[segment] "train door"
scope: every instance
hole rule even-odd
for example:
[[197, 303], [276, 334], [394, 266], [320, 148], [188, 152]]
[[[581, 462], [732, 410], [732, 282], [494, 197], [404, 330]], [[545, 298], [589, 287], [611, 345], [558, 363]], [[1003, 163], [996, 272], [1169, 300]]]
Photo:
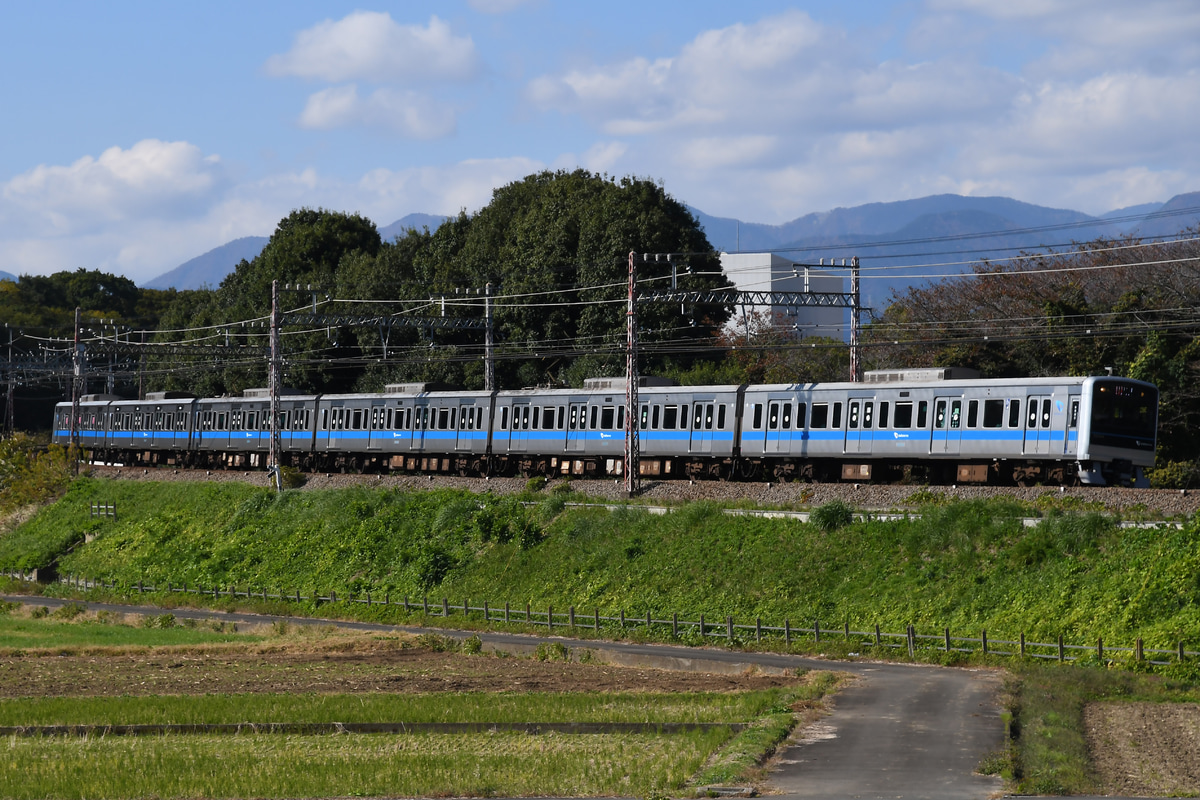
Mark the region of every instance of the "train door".
[[530, 422], [531, 407], [529, 403], [522, 403], [512, 405], [512, 416], [510, 429], [509, 452], [526, 453]]
[[872, 452], [875, 407], [874, 398], [851, 398], [848, 402], [847, 427], [845, 433], [845, 453], [868, 453]]
[[1063, 440], [1063, 453], [1069, 456], [1077, 454], [1079, 414], [1081, 399], [1079, 395], [1069, 395], [1067, 399], [1066, 422]]
[[707, 454], [712, 453], [712, 442], [716, 416], [715, 402], [695, 402], [693, 406], [693, 417], [690, 435], [691, 440], [690, 453]]
[[794, 404], [788, 400], [780, 399], [768, 400], [767, 413], [764, 429], [765, 438], [764, 443], [764, 451], [769, 454], [790, 454], [792, 445], [793, 415]]
[[961, 397], [936, 397], [934, 405], [933, 434], [931, 440], [931, 454], [958, 454], [960, 450], [962, 423], [963, 401]]
[[460, 405], [458, 416], [457, 441], [457, 450], [468, 450], [472, 448], [476, 427], [476, 409], [474, 405]]
[[427, 405], [416, 403], [412, 409], [410, 425], [411, 435], [410, 440], [410, 450], [419, 451], [424, 450], [425, 435], [426, 429], [429, 424], [430, 409]]
[[566, 446], [567, 451], [572, 452], [584, 451], [585, 447], [587, 424], [587, 403], [571, 403], [569, 407]]
[[384, 400], [370, 402], [369, 417], [366, 421], [368, 426], [367, 435], [367, 445], [368, 451], [381, 451], [391, 439], [390, 432], [386, 430], [387, 411]]
[[1053, 398], [1049, 396], [1030, 396], [1027, 400], [1025, 439], [1024, 453], [1028, 455], [1049, 455], [1052, 449], [1053, 430], [1052, 426], [1053, 416]]

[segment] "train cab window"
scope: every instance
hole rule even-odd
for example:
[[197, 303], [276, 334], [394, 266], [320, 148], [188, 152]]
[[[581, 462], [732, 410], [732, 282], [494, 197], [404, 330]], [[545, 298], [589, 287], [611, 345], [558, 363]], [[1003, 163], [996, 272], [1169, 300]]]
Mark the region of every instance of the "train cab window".
[[1004, 403], [1002, 399], [988, 399], [983, 402], [983, 428], [999, 428], [1003, 426]]
[[883, 401], [879, 403], [878, 416], [878, 428], [883, 429], [888, 427], [889, 411], [889, 401]]
[[717, 428], [720, 430], [724, 430], [726, 425], [726, 406], [722, 404], [718, 406], [717, 415]]
[[1020, 426], [1021, 415], [1020, 411], [1021, 405], [1021, 401], [1017, 399], [1010, 400], [1009, 411], [1008, 427], [1012, 428], [1016, 428]]
[[928, 421], [928, 401], [919, 401], [917, 412], [917, 428], [922, 429], [926, 428]]
[[833, 410], [832, 427], [836, 429], [841, 427], [842, 409], [843, 404], [840, 402], [835, 402], [833, 405]]
[[760, 402], [753, 405], [753, 422], [752, 426], [754, 429], [758, 429], [762, 428], [763, 406]]
[[814, 403], [812, 407], [810, 423], [810, 427], [814, 429], [823, 429], [827, 427], [828, 421], [829, 405], [826, 403]]
[[782, 418], [781, 423], [782, 429], [790, 429], [792, 420], [792, 403], [784, 403], [782, 406]]
[[600, 427], [605, 430], [612, 430], [614, 425], [615, 415], [615, 410], [613, 406], [604, 406], [601, 412], [600, 419]]
[[850, 429], [857, 429], [859, 426], [859, 421], [860, 405], [858, 401], [851, 401], [849, 404], [848, 425]]
[[1078, 425], [1079, 411], [1079, 400], [1072, 400], [1070, 404], [1070, 412], [1068, 426], [1075, 429]]
[[894, 427], [898, 429], [905, 429], [912, 427], [913, 409], [913, 402], [897, 402], [896, 405], [894, 421]]
[[663, 407], [663, 429], [668, 430], [673, 430], [676, 428], [678, 413], [678, 407], [673, 405], [669, 405]]
[[978, 427], [978, 413], [979, 401], [975, 400], [968, 401], [967, 423], [965, 427], [972, 428]]

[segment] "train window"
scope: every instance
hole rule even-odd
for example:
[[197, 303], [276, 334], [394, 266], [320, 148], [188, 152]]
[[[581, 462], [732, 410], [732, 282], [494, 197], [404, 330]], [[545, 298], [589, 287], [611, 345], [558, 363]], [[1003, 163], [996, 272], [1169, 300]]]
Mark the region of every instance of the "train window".
[[814, 429], [822, 429], [827, 428], [829, 407], [827, 403], [814, 403], [812, 407], [810, 427]]
[[1078, 426], [1079, 408], [1079, 400], [1072, 400], [1070, 405], [1069, 428], [1075, 428]]
[[961, 410], [962, 404], [961, 400], [954, 400], [951, 405], [950, 428], [957, 429], [961, 426]]
[[1036, 399], [1029, 402], [1028, 409], [1027, 427], [1032, 429], [1037, 428], [1038, 422], [1038, 407]]
[[928, 401], [919, 401], [917, 412], [917, 428], [923, 429], [927, 426], [928, 420]]
[[874, 404], [871, 402], [864, 402], [863, 407], [863, 429], [871, 429], [873, 425], [873, 418]]
[[678, 412], [678, 407], [673, 405], [663, 406], [663, 429], [668, 430], [674, 430], [676, 427]]
[[616, 430], [624, 430], [625, 422], [625, 407], [620, 405], [617, 409], [617, 415]]
[[352, 426], [351, 426], [353, 430], [361, 430], [365, 429], [367, 421], [365, 411], [364, 409], [353, 409]]
[[[452, 407], [449, 411], [449, 430], [457, 430], [457, 407]], [[444, 409], [443, 414], [444, 416]]]
[[517, 425], [516, 414], [514, 414], [514, 428], [519, 427], [523, 430], [528, 430], [531, 426], [531, 422], [530, 418], [531, 414], [531, 406], [525, 406], [521, 408], [521, 417], [520, 426]]
[[577, 427], [577, 406], [571, 406], [570, 417], [570, 424], [569, 426], [570, 430], [575, 430]]
[[850, 429], [857, 429], [859, 426], [859, 413], [860, 405], [858, 401], [851, 401], [849, 404], [848, 425]]
[[782, 406], [782, 420], [781, 424], [783, 429], [790, 429], [792, 418], [792, 403], [784, 403]]
[[726, 423], [726, 406], [722, 404], [718, 406], [718, 411], [717, 428], [722, 430], [725, 429]]
[[598, 426], [597, 426], [599, 410], [599, 406], [590, 406], [590, 418], [589, 429], [596, 430]]
[[[483, 429], [483, 411], [482, 407], [476, 408], [476, 429]], [[561, 426], [561, 418], [560, 420], [560, 428]]]
[[647, 429], [649, 421], [649, 406], [646, 405], [641, 406], [639, 428], [643, 430]]
[[710, 431], [713, 427], [714, 417], [714, 404], [707, 404], [705, 407], [705, 429]]
[[1049, 428], [1051, 421], [1051, 412], [1052, 402], [1049, 398], [1042, 401], [1042, 416], [1041, 414], [1042, 424], [1041, 422], [1043, 428]]
[[889, 407], [889, 402], [884, 401], [879, 403], [878, 424], [879, 428], [883, 429], [888, 427]]
[[762, 426], [763, 405], [760, 402], [753, 405], [753, 423], [752, 427], [759, 430]]
[[1021, 401], [1017, 399], [1010, 400], [1008, 426], [1011, 428], [1019, 427], [1021, 416], [1020, 411]]
[[[247, 420], [246, 425], [248, 430], [252, 430], [257, 428], [258, 418], [257, 412], [247, 412]], [[270, 415], [267, 414], [263, 416], [265, 420]]]
[[613, 406], [604, 406], [602, 410], [600, 420], [601, 420], [600, 427], [605, 430], [612, 430], [613, 428], [615, 417], [615, 410]]
[[967, 422], [966, 427], [971, 428], [977, 427], [978, 423], [978, 411], [979, 401], [975, 400], [971, 400], [968, 404]]
[[553, 428], [553, 408], [542, 409], [541, 407], [534, 407], [532, 414], [532, 424], [535, 429], [539, 429], [544, 428], [548, 429]]
[[946, 413], [947, 409], [947, 404], [945, 400], [937, 400], [935, 407], [935, 421], [934, 426], [939, 429], [942, 429], [946, 427], [947, 417]]
[[560, 430], [564, 429], [565, 422], [566, 418], [565, 413], [565, 407], [558, 407], [557, 424], [557, 428]]
[[988, 399], [983, 402], [983, 428], [1002, 428], [1003, 420], [1004, 401], [1001, 399]]
[[837, 402], [833, 404], [833, 409], [832, 428], [839, 429], [841, 425], [842, 409], [842, 402]]
[[688, 404], [681, 404], [680, 408], [679, 423], [679, 429], [687, 429], [688, 425]]
[[768, 424], [769, 429], [779, 429], [779, 403], [769, 403]]
[[694, 430], [701, 430], [702, 428], [704, 410], [702, 404], [698, 403], [694, 405], [694, 418], [692, 428]]
[[508, 427], [508, 417], [509, 409], [506, 405], [502, 410], [500, 421], [500, 429], [505, 431]]
[[661, 407], [658, 405], [654, 405], [652, 409], [652, 417], [651, 424], [653, 429], [659, 429], [660, 413]]

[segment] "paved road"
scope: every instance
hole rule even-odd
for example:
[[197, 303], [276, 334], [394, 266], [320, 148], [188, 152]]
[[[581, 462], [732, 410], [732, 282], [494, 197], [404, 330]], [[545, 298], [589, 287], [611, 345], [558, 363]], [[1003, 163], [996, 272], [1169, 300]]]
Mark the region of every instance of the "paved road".
[[[993, 672], [865, 662], [832, 662], [783, 655], [639, 644], [613, 643], [496, 633], [479, 633], [486, 648], [529, 653], [541, 642], [553, 641], [600, 651], [606, 660], [624, 664], [699, 671], [740, 672], [752, 667], [769, 670], [834, 669], [856, 675], [856, 682], [835, 697], [833, 712], [782, 751], [770, 771], [769, 789], [778, 794], [800, 798], [920, 798], [966, 800], [996, 796], [1003, 788], [999, 780], [972, 773], [984, 755], [1003, 746], [1003, 732], [997, 701], [999, 677]], [[172, 608], [176, 618], [221, 619], [246, 624], [272, 622], [275, 617]], [[422, 628], [336, 621], [343, 627], [373, 631], [429, 631]], [[91, 609], [151, 614], [161, 613], [161, 608], [89, 603]], [[68, 601], [13, 596], [4, 599], [56, 606]], [[287, 618], [293, 624], [330, 624], [330, 620]], [[472, 633], [446, 630], [446, 635], [464, 637]]]

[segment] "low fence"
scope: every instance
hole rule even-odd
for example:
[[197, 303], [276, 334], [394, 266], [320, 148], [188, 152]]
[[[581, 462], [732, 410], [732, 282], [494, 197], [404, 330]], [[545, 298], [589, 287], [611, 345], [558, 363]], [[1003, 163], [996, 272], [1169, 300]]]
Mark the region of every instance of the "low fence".
[[[286, 592], [277, 590], [167, 583], [165, 588], [142, 583], [129, 585], [96, 581], [76, 576], [57, 576], [57, 582], [79, 590], [100, 589], [122, 592], [181, 594], [205, 597], [305, 603], [385, 606], [448, 621], [452, 618], [545, 627], [549, 633], [592, 630], [597, 636], [603, 629], [625, 631], [642, 628], [648, 635], [684, 639], [693, 637], [729, 644], [749, 642], [781, 642], [786, 646], [798, 641], [840, 641], [850, 649], [900, 649], [913, 658], [918, 652], [973, 653], [1071, 662], [1094, 654], [1099, 661], [1119, 655], [1131, 656], [1136, 661], [1164, 665], [1200, 656], [1200, 652], [1186, 649], [1182, 640], [1173, 649], [1147, 648], [1140, 636], [1131, 647], [1107, 645], [1099, 636], [1090, 644], [1067, 643], [1061, 634], [1054, 643], [1028, 641], [1023, 632], [1014, 640], [993, 638], [983, 629], [978, 636], [953, 635], [949, 626], [937, 632], [920, 632], [911, 624], [902, 632], [883, 632], [877, 624], [870, 630], [853, 630], [847, 622], [839, 627], [823, 625], [819, 620], [797, 624], [785, 618], [780, 625], [765, 624], [761, 618], [737, 622], [730, 616], [713, 619], [702, 614], [682, 619], [677, 611], [668, 615], [631, 615], [622, 610], [617, 615], [602, 615], [598, 609], [582, 613], [573, 606], [533, 608], [530, 603], [493, 605], [487, 601], [472, 606], [469, 600], [455, 603], [444, 597], [431, 603], [427, 596], [418, 599], [366, 592], [355, 594]], [[8, 577], [29, 581], [37, 580], [35, 574], [0, 573]]]

